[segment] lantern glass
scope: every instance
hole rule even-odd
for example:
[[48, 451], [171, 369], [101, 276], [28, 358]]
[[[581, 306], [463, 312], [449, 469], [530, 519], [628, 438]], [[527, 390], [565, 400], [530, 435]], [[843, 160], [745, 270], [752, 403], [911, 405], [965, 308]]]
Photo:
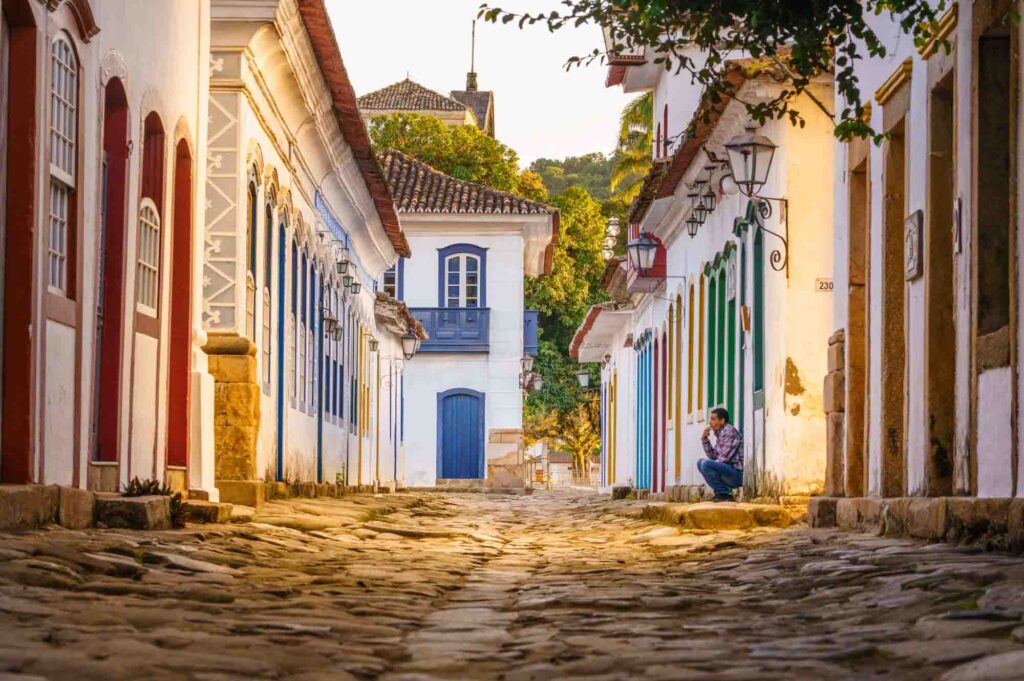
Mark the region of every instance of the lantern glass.
[[360, 292], [361, 288], [361, 283], [357, 281], [353, 281], [351, 285], [351, 289], [350, 289], [353, 294], [357, 294]]
[[589, 387], [590, 375], [588, 369], [582, 368], [577, 372], [576, 376], [580, 387], [585, 389]]
[[541, 376], [539, 374], [534, 376], [532, 384], [535, 391], [539, 391], [543, 388], [544, 382]]
[[339, 260], [336, 264], [336, 272], [340, 275], [346, 275], [348, 268], [348, 262], [344, 262]]
[[342, 277], [342, 283], [345, 288], [349, 288], [353, 285], [354, 279], [353, 275], [350, 272]]
[[716, 204], [716, 196], [714, 191], [709, 187], [707, 191], [701, 196], [701, 205], [709, 214], [714, 211]]
[[641, 233], [638, 239], [632, 240], [627, 244], [627, 251], [630, 262], [633, 268], [639, 271], [649, 270], [653, 267], [658, 246], [657, 242], [646, 233]]
[[416, 336], [410, 332], [402, 336], [401, 341], [404, 357], [408, 360], [412, 358], [416, 352], [417, 340], [418, 340]]
[[697, 235], [700, 225], [700, 223], [695, 217], [691, 216], [686, 222], [687, 231], [690, 237], [693, 238]]
[[333, 341], [342, 341], [342, 330], [340, 326], [336, 326], [333, 332]]
[[374, 337], [370, 337], [369, 342], [368, 340], [368, 345], [370, 352], [377, 352], [379, 345], [379, 341]]
[[767, 181], [776, 146], [770, 139], [753, 131], [748, 132], [734, 137], [725, 145], [733, 178], [736, 184], [745, 195], [752, 196], [756, 194]]

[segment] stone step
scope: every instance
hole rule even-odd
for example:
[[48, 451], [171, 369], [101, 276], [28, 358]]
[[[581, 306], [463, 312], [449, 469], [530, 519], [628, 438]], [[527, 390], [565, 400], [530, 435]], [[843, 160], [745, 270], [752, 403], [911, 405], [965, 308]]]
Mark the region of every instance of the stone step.
[[191, 523], [220, 524], [230, 522], [233, 510], [232, 504], [191, 499], [182, 503], [182, 507], [185, 521]]
[[652, 521], [681, 526], [686, 529], [705, 530], [739, 530], [760, 527], [787, 527], [794, 523], [793, 516], [785, 507], [777, 505], [730, 502], [703, 502], [694, 504], [661, 503], [649, 505], [642, 509], [639, 517]]
[[96, 499], [96, 522], [107, 528], [116, 528], [146, 530], [163, 530], [172, 528], [170, 509], [171, 496], [151, 496], [128, 497], [100, 496]]

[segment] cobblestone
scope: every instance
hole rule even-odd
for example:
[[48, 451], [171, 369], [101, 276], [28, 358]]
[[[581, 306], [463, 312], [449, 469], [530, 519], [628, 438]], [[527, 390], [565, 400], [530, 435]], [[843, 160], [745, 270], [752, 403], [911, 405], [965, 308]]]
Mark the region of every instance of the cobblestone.
[[1024, 562], [1012, 557], [808, 527], [708, 532], [650, 524], [638, 517], [641, 504], [574, 493], [511, 496], [419, 493], [268, 502], [250, 522], [190, 527], [180, 531], [72, 530], [54, 528], [0, 537], [0, 679], [103, 680], [133, 679], [218, 681], [232, 679], [429, 681], [433, 679], [505, 679], [512, 681], [559, 679], [957, 679], [1018, 678], [1024, 656]]

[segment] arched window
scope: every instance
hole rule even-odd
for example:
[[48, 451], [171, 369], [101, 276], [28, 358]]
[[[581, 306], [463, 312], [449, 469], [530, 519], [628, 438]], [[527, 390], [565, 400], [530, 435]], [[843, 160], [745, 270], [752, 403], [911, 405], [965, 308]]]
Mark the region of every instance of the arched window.
[[138, 227], [136, 295], [137, 304], [141, 310], [153, 316], [156, 314], [158, 291], [158, 274], [160, 231], [160, 219], [153, 201], [147, 197], [140, 204]]
[[258, 209], [256, 177], [256, 171], [254, 166], [250, 171], [249, 182], [247, 192], [246, 258], [247, 265], [246, 278], [246, 334], [251, 340], [255, 340], [256, 262], [256, 249]]
[[[164, 167], [164, 130], [158, 114], [152, 111], [145, 119], [141, 176], [142, 198], [137, 226], [136, 262], [136, 300], [139, 311], [150, 317], [159, 317], [160, 271], [162, 247], [161, 221], [162, 215]], [[155, 337], [159, 334], [159, 327], [153, 324], [151, 320], [139, 319], [138, 329]]]
[[716, 331], [716, 348], [715, 352], [716, 358], [716, 387], [715, 392], [716, 400], [713, 406], [724, 406], [726, 402], [726, 385], [725, 381], [726, 353], [726, 274], [723, 266], [717, 274], [717, 293], [716, 312], [717, 316], [715, 325]]
[[297, 345], [298, 349], [298, 394], [300, 398], [300, 409], [304, 409], [307, 395], [307, 334], [306, 330], [307, 312], [307, 281], [308, 277], [306, 252], [302, 251], [299, 262], [301, 282], [298, 333]]
[[77, 173], [79, 94], [78, 59], [66, 35], [60, 34], [51, 45], [50, 128], [50, 178], [48, 232], [47, 282], [50, 292], [69, 298], [74, 298], [74, 260], [76, 237], [76, 214], [74, 196], [77, 185]]
[[291, 244], [291, 299], [289, 336], [291, 343], [291, 347], [288, 353], [289, 365], [289, 381], [290, 391], [293, 401], [297, 399], [298, 393], [298, 385], [296, 377], [296, 353], [298, 345], [297, 336], [298, 332], [297, 317], [299, 284], [298, 279], [298, 252], [297, 243], [293, 240]]
[[455, 244], [439, 250], [439, 307], [470, 308], [486, 307], [486, 249], [469, 244]]
[[274, 195], [270, 192], [265, 207], [265, 240], [263, 294], [262, 319], [262, 344], [263, 378], [264, 390], [268, 395], [270, 391], [271, 375], [271, 305], [272, 299], [271, 292], [273, 245], [274, 208]]

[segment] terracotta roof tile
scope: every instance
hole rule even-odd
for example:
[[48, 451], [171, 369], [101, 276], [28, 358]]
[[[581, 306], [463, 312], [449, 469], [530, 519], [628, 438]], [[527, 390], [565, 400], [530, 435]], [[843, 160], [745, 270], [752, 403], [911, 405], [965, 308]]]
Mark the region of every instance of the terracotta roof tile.
[[463, 104], [472, 110], [477, 120], [477, 127], [482, 130], [486, 130], [488, 115], [492, 111], [493, 101], [493, 93], [490, 91], [477, 91], [451, 91], [451, 98]]
[[380, 110], [421, 111], [466, 111], [466, 105], [406, 78], [406, 79], [362, 96], [358, 100], [359, 108], [365, 111]]
[[408, 242], [402, 230], [381, 168], [371, 146], [369, 136], [358, 110], [355, 94], [348, 76], [323, 0], [298, 0], [299, 12], [311, 42], [317, 63], [330, 91], [334, 112], [343, 137], [350, 148], [373, 200], [384, 229], [397, 253], [406, 257], [411, 255]]
[[396, 151], [390, 151], [379, 156], [397, 206], [400, 213], [514, 214], [557, 214], [557, 209], [542, 203], [526, 199], [511, 193], [495, 190], [480, 184], [458, 179], [445, 174], [428, 165]]

